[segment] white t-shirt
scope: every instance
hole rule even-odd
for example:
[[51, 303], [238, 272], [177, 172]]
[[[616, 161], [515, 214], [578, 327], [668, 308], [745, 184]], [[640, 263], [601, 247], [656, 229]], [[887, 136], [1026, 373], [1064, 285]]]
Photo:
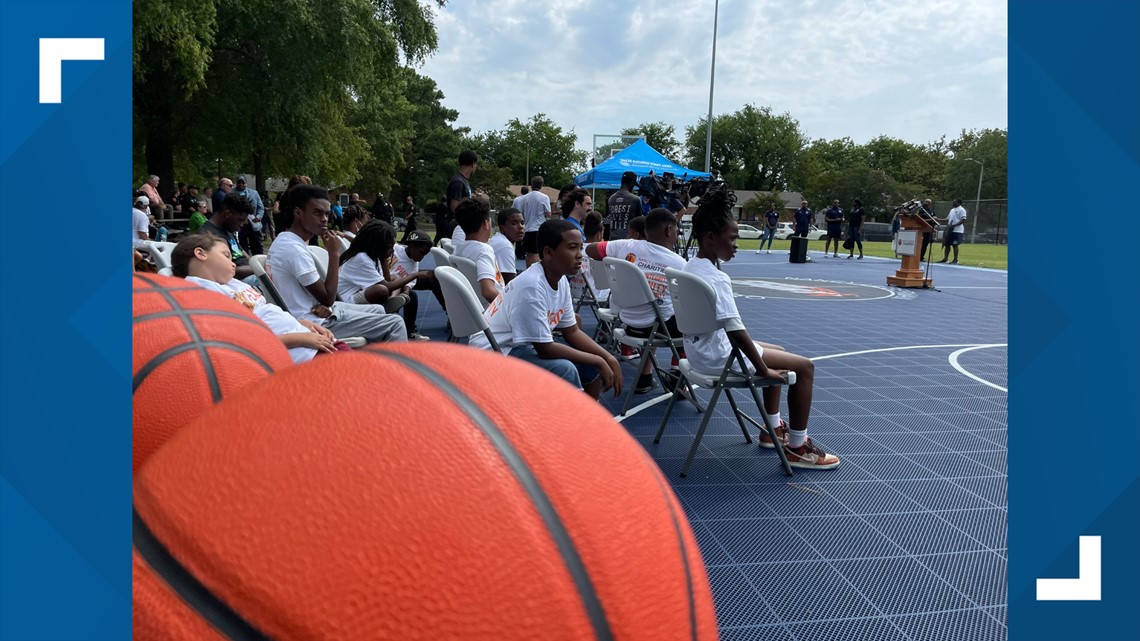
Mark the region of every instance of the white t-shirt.
[[[411, 259], [407, 254], [405, 246], [397, 244], [394, 247], [394, 252], [389, 264], [389, 271], [392, 278], [396, 279], [411, 275], [420, 271], [419, 262]], [[407, 283], [407, 287], [414, 287], [417, 280], [412, 280]]]
[[516, 274], [517, 272], [515, 253], [515, 245], [505, 238], [505, 234], [499, 233], [490, 239], [489, 244], [492, 247], [500, 273]]
[[381, 271], [374, 260], [362, 252], [356, 254], [340, 266], [338, 277], [338, 296], [342, 301], [351, 303], [358, 293], [384, 280]]
[[454, 227], [451, 239], [454, 243], [458, 243], [466, 240], [466, 234], [462, 227], [458, 224]]
[[324, 320], [313, 314], [310, 310], [318, 303], [306, 288], [320, 279], [315, 260], [309, 252], [307, 243], [290, 230], [279, 233], [268, 250], [267, 263], [267, 270], [288, 308], [287, 310], [296, 318], [309, 321], [324, 326]]
[[[673, 307], [664, 272], [665, 268], [683, 269], [686, 261], [671, 250], [644, 240], [625, 239], [596, 244], [602, 257], [613, 257], [636, 264], [646, 276], [663, 319], [667, 320], [674, 315]], [[623, 323], [635, 327], [649, 327], [657, 320], [652, 307], [647, 304], [629, 308], [621, 307], [619, 315]]]
[[[253, 312], [261, 320], [277, 335], [296, 333], [306, 333], [312, 331], [302, 325], [292, 316], [276, 305], [267, 302], [264, 297], [258, 290], [239, 280], [233, 279], [224, 284], [188, 275], [186, 280], [229, 297]], [[305, 347], [293, 347], [288, 350], [293, 362], [297, 364], [307, 362], [316, 356], [318, 350]]]
[[[733, 350], [725, 329], [719, 329], [714, 333], [699, 335], [684, 335], [684, 344], [686, 357], [692, 366], [699, 371], [710, 374], [719, 374]], [[703, 258], [693, 258], [684, 267], [684, 271], [695, 275], [711, 285], [717, 295], [716, 312], [716, 320], [740, 319], [740, 315], [735, 303], [731, 280], [728, 275], [718, 269], [710, 260]]]
[[[553, 328], [564, 329], [576, 324], [568, 280], [564, 277], [559, 281], [557, 289], [552, 289], [546, 277], [541, 263], [535, 263], [511, 281], [500, 295], [483, 313], [493, 335], [505, 353], [509, 353], [513, 347], [521, 347], [536, 343], [549, 343], [553, 341]], [[483, 333], [469, 337], [469, 345], [482, 349], [490, 349], [490, 344]]]
[[540, 191], [531, 190], [528, 194], [521, 196], [516, 206], [524, 215], [524, 232], [536, 232], [551, 211], [550, 197]]
[[[133, 223], [132, 230], [132, 247], [136, 247], [139, 243], [149, 239], [149, 221], [147, 213], [137, 208], [132, 208], [132, 219]], [[141, 239], [138, 232], [142, 232], [143, 236]]]
[[957, 206], [950, 211], [948, 217], [948, 224], [951, 228], [950, 231], [956, 233], [964, 233], [964, 224], [962, 224], [967, 218], [966, 210], [962, 206]]
[[582, 263], [582, 270], [569, 279], [573, 300], [579, 300], [585, 292], [585, 284], [588, 284], [597, 301], [604, 301], [609, 295], [609, 290], [598, 290], [592, 271], [591, 262], [586, 256]]
[[504, 285], [500, 270], [495, 255], [494, 249], [487, 243], [479, 241], [467, 241], [455, 242], [455, 255], [471, 260], [476, 264], [478, 280], [494, 280], [501, 293]]

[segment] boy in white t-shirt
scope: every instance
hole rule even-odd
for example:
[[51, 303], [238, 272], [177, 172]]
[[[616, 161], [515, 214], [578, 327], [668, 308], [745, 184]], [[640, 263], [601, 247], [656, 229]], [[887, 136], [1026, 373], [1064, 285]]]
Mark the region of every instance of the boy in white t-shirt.
[[[483, 313], [496, 340], [505, 353], [532, 363], [560, 377], [596, 398], [605, 390], [613, 387], [616, 398], [622, 390], [622, 375], [617, 360], [577, 327], [566, 276], [579, 272], [581, 264], [581, 234], [575, 226], [565, 220], [551, 219], [539, 226], [536, 239], [542, 258], [510, 282], [504, 291]], [[490, 349], [490, 344], [483, 333], [470, 336], [469, 344], [480, 349]], [[561, 331], [563, 341], [555, 341], [553, 335], [555, 328]]]
[[258, 290], [235, 278], [236, 268], [226, 241], [210, 233], [199, 233], [188, 236], [179, 241], [171, 253], [171, 269], [174, 275], [231, 298], [249, 309], [277, 335], [288, 349], [293, 362], [298, 364], [306, 362], [321, 352], [332, 353], [343, 347], [344, 343], [338, 343], [332, 333], [323, 327], [307, 321], [299, 321], [276, 305], [267, 302]]
[[[287, 191], [283, 197], [282, 211], [292, 214], [292, 224], [289, 229], [278, 234], [269, 250], [267, 263], [269, 274], [292, 315], [300, 320], [306, 320], [325, 327], [338, 337], [361, 336], [369, 342], [406, 341], [407, 333], [401, 317], [385, 313], [383, 306], [352, 304], [336, 300], [339, 282], [341, 245], [336, 234], [328, 229], [328, 219], [331, 209], [327, 191], [315, 185], [298, 184]], [[321, 279], [315, 260], [308, 248], [309, 241], [319, 234], [328, 252], [329, 263], [325, 278]]]
[[478, 292], [489, 304], [496, 299], [502, 290], [504, 283], [493, 248], [488, 244], [490, 236], [490, 207], [482, 198], [469, 197], [461, 200], [456, 208], [455, 213], [458, 224], [466, 234], [465, 240], [455, 242], [454, 255], [472, 260], [476, 266], [479, 285]]
[[[731, 216], [731, 204], [724, 189], [706, 192], [693, 218], [693, 232], [699, 247], [697, 255], [684, 267], [684, 271], [698, 276], [713, 287], [717, 294], [716, 315], [718, 320], [727, 321], [726, 328], [705, 335], [686, 335], [684, 339], [688, 362], [697, 370], [710, 375], [719, 375], [736, 345], [747, 359], [750, 372], [762, 378], [784, 378], [787, 371], [795, 371], [797, 383], [789, 387], [788, 398], [790, 428], [779, 417], [780, 387], [768, 387], [764, 389], [765, 412], [779, 423], [776, 434], [784, 443], [788, 462], [794, 467], [810, 469], [833, 469], [841, 463], [839, 458], [820, 449], [807, 435], [807, 425], [810, 412], [814, 377], [814, 364], [807, 358], [787, 352], [777, 346], [753, 341], [743, 323], [735, 302], [730, 278], [719, 269], [719, 262], [731, 260], [737, 252], [738, 226]], [[767, 431], [761, 430], [760, 447], [775, 447]]]
[[402, 291], [410, 298], [403, 308], [405, 323], [409, 331], [409, 340], [430, 340], [417, 332], [418, 302], [417, 291], [430, 291], [434, 294], [442, 309], [446, 312], [446, 306], [439, 283], [432, 270], [421, 270], [419, 264], [428, 254], [432, 245], [431, 237], [419, 230], [412, 230], [406, 234], [404, 244], [395, 245], [387, 266], [390, 280], [386, 283], [391, 287], [402, 286]]
[[[646, 240], [624, 239], [587, 245], [586, 254], [592, 259], [601, 260], [609, 256], [632, 262], [638, 266], [647, 278], [650, 288], [656, 299], [655, 303], [619, 309], [619, 317], [625, 326], [628, 335], [641, 338], [649, 338], [657, 319], [654, 304], [659, 310], [669, 335], [674, 338], [681, 338], [682, 334], [677, 327], [672, 304], [664, 272], [665, 268], [684, 269], [685, 261], [672, 250], [677, 238], [678, 228], [676, 216], [666, 208], [656, 208], [650, 212], [645, 221]], [[645, 393], [653, 389], [652, 364], [647, 358], [635, 388], [635, 393]]]
[[497, 215], [498, 233], [490, 239], [489, 243], [493, 249], [504, 285], [508, 284], [516, 276], [517, 272], [515, 253], [516, 245], [524, 238], [524, 225], [522, 212], [513, 207], [502, 209]]

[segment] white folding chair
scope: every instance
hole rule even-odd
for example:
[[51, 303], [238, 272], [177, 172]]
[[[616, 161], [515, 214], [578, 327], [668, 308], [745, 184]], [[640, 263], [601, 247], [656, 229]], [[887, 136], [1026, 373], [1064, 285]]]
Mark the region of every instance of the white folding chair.
[[[768, 379], [746, 374], [748, 370], [746, 359], [740, 349], [733, 345], [732, 352], [719, 375], [708, 375], [694, 370], [687, 359], [680, 360], [681, 379], [671, 397], [653, 442], [659, 443], [672, 410], [683, 384], [690, 383], [713, 390], [712, 396], [680, 473], [683, 478], [687, 474], [722, 391], [726, 395], [747, 443], [753, 443], [745, 421], [769, 433], [787, 476], [794, 474], [784, 452], [782, 442], [776, 433], [777, 426], [765, 411], [759, 388], [796, 384], [795, 372], [788, 372], [786, 379]], [[692, 274], [667, 267], [665, 272], [673, 303], [678, 327], [685, 335], [709, 335], [725, 328], [725, 322], [716, 319], [717, 294], [711, 285]], [[731, 393], [731, 388], [748, 388], [764, 421], [762, 425], [739, 409]]]
[[454, 254], [455, 249], [454, 242], [448, 238], [444, 238], [439, 240], [439, 246], [445, 251], [449, 254]]
[[[655, 354], [658, 348], [667, 347], [679, 361], [679, 349], [683, 344], [680, 338], [674, 339], [670, 337], [665, 322], [656, 303], [656, 298], [650, 289], [646, 275], [634, 263], [607, 256], [603, 261], [610, 283], [610, 301], [623, 308], [630, 308], [647, 304], [654, 310], [655, 318], [649, 338], [630, 337], [623, 328], [615, 328], [613, 332], [617, 343], [627, 345], [638, 351], [640, 356], [636, 364], [635, 376], [639, 376], [647, 358], [652, 365], [652, 369], [665, 390], [669, 387], [664, 370], [658, 365]], [[620, 415], [625, 415], [631, 402], [635, 385], [629, 385]], [[700, 405], [690, 393], [689, 400], [699, 412], [703, 410]]]
[[322, 247], [308, 244], [307, 248], [315, 260], [319, 277], [322, 281], [326, 279], [327, 275], [329, 260], [329, 255], [326, 249]]
[[467, 336], [482, 332], [496, 351], [502, 352], [483, 315], [483, 308], [479, 303], [480, 299], [466, 277], [458, 270], [452, 267], [444, 266], [436, 268], [435, 273], [447, 306], [446, 311], [454, 337]]
[[173, 276], [172, 268], [168, 267], [164, 267], [159, 269], [157, 273], [164, 276]]
[[481, 293], [482, 291], [478, 276], [476, 263], [469, 259], [452, 254], [450, 257], [451, 265], [458, 270], [462, 275], [466, 277], [473, 291], [476, 292], [478, 300], [482, 301], [482, 308], [485, 309], [490, 304]]
[[446, 251], [438, 247], [432, 247], [429, 252], [435, 263], [436, 267], [452, 266], [450, 258], [450, 254]]
[[[592, 292], [596, 304], [590, 307], [598, 320], [598, 324], [595, 329], [594, 338], [597, 342], [602, 337], [601, 343], [604, 348], [616, 354], [620, 353], [620, 347], [613, 335], [613, 330], [620, 326], [620, 322], [617, 309], [611, 306], [602, 306], [611, 304], [609, 294], [605, 301], [597, 299], [597, 292]], [[591, 273], [597, 286], [601, 289], [608, 291], [612, 289], [609, 272], [602, 261], [589, 258]]]
[[351, 246], [351, 242], [346, 238], [342, 236], [337, 236], [340, 242], [341, 248], [341, 252], [342, 254], [348, 250]]
[[[266, 268], [267, 256], [262, 254], [249, 257], [249, 263], [255, 274], [261, 287], [262, 292], [269, 297], [272, 302], [285, 311], [291, 313], [280, 293], [275, 286]], [[347, 337], [338, 339], [354, 349], [364, 347], [368, 341], [363, 337]]]
[[177, 243], [161, 241], [148, 241], [139, 242], [138, 248], [146, 250], [152, 257], [157, 268], [159, 269], [172, 267], [170, 258], [172, 250]]

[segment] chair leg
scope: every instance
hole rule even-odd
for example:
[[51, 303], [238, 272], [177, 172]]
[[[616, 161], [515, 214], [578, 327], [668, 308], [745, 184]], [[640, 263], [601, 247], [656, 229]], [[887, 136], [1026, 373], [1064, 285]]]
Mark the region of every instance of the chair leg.
[[650, 351], [650, 347], [646, 346], [641, 350], [641, 356], [638, 360], [635, 372], [636, 377], [633, 385], [630, 386], [626, 394], [626, 397], [619, 416], [625, 416], [627, 412], [636, 388], [636, 382], [644, 366], [645, 360], [649, 355]]
[[776, 451], [787, 476], [793, 476], [793, 471], [787, 460], [782, 443], [778, 437], [776, 431], [776, 427], [764, 407], [763, 401], [758, 389], [755, 385], [750, 384], [749, 387], [764, 424], [773, 443]]
[[682, 467], [680, 474], [682, 478], [686, 477], [689, 469], [697, 451], [701, 440], [709, 422], [713, 414], [712, 410], [723, 388], [719, 385], [717, 385], [709, 402], [708, 409], [703, 418], [695, 437], [687, 457]]
[[732, 394], [730, 389], [726, 388], [725, 390], [725, 394], [730, 404], [735, 418], [740, 426], [746, 440], [746, 443], [751, 444], [753, 441], [742, 417], [742, 413], [739, 409]]
[[[667, 405], [665, 412], [655, 436], [653, 440], [654, 444], [659, 444], [669, 418], [679, 395], [676, 391], [673, 392]], [[683, 376], [681, 380], [684, 380]]]

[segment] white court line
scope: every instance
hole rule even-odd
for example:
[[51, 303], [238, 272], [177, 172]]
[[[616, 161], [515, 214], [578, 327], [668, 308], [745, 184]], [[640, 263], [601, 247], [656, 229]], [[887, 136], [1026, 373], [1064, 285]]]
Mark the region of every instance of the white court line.
[[[1004, 392], [1008, 393], [1007, 389], [979, 378], [962, 368], [957, 362], [958, 355], [972, 350], [997, 347], [1007, 347], [1007, 344], [949, 344], [945, 345], [927, 345], [903, 346], [856, 351], [815, 357], [808, 360], [817, 361], [864, 354], [920, 349], [951, 348], [962, 348], [950, 355], [950, 364], [959, 372], [974, 380]], [[646, 409], [669, 399], [672, 393], [665, 393], [658, 397], [642, 403], [630, 409], [624, 417], [615, 414], [614, 419], [620, 422]]]
[[938, 289], [1008, 289], [1008, 286], [943, 286]]
[[961, 349], [953, 353], [949, 357], [949, 361], [952, 367], [953, 367], [962, 374], [978, 382], [1003, 392], [1008, 393], [1008, 389], [985, 380], [973, 374], [962, 367], [958, 362], [958, 358], [961, 354], [978, 349], [982, 349], [992, 347], [1005, 346], [1007, 345], [980, 345], [972, 347]]

